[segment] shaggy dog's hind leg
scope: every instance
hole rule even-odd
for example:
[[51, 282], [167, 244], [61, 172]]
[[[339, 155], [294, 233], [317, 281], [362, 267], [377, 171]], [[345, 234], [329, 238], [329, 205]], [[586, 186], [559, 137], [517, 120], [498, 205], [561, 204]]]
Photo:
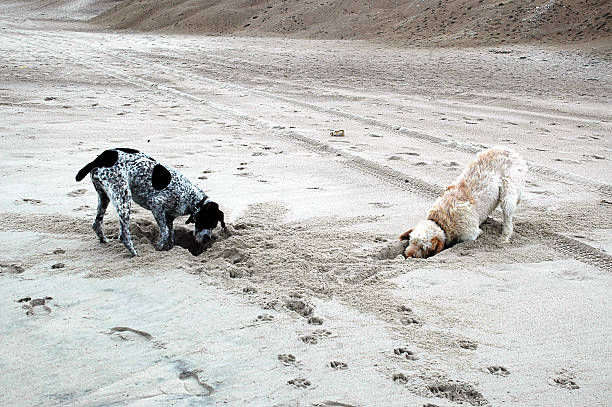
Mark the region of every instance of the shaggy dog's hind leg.
[[513, 216], [520, 198], [519, 192], [513, 187], [512, 183], [508, 178], [504, 178], [501, 190], [500, 191], [500, 206], [503, 216], [503, 224], [501, 236], [503, 241], [508, 242], [513, 232]]

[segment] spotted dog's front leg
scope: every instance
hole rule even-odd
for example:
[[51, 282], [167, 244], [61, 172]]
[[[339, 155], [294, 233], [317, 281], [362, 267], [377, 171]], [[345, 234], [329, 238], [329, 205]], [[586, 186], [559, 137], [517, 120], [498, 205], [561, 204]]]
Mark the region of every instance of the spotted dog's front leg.
[[[160, 240], [155, 246], [157, 250], [169, 250], [173, 247], [174, 243], [173, 238], [172, 224], [173, 218], [168, 217], [164, 210], [160, 208], [156, 208], [152, 210], [155, 219], [158, 224], [160, 236]], [[170, 222], [167, 221], [171, 218]]]
[[169, 231], [169, 242], [168, 250], [172, 249], [174, 247], [175, 243], [175, 237], [173, 227], [173, 222], [175, 218], [169, 215], [166, 215], [166, 221]]

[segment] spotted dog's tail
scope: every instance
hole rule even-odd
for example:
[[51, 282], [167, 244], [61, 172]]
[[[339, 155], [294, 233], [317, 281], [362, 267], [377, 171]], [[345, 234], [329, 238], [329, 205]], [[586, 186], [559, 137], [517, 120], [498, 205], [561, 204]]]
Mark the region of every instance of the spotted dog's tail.
[[80, 181], [95, 168], [100, 167], [110, 167], [114, 165], [117, 161], [118, 157], [118, 152], [115, 150], [107, 150], [102, 153], [95, 159], [82, 168], [77, 174], [75, 178], [78, 183]]
[[77, 182], [81, 181], [92, 169], [96, 167], [96, 165], [95, 160], [89, 163], [78, 172], [75, 178]]

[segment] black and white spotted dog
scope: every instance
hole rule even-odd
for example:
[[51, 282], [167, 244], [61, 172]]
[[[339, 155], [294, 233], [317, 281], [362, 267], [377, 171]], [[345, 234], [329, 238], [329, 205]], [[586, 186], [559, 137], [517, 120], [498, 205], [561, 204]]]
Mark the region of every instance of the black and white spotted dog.
[[120, 222], [120, 239], [133, 256], [137, 255], [130, 233], [130, 210], [131, 200], [151, 211], [159, 226], [160, 240], [156, 246], [157, 250], [170, 250], [174, 245], [173, 221], [179, 216], [190, 215], [186, 223], [195, 222], [194, 238], [200, 244], [211, 238], [212, 230], [220, 223], [225, 229], [224, 216], [217, 203], [213, 202], [203, 191], [174, 169], [166, 167], [147, 155], [136, 150], [125, 148], [117, 148], [104, 151], [94, 160], [81, 169], [76, 176], [76, 181], [81, 181], [89, 172], [98, 196], [98, 207], [93, 229], [102, 243], [106, 242], [102, 227], [104, 214], [111, 200], [118, 213]]

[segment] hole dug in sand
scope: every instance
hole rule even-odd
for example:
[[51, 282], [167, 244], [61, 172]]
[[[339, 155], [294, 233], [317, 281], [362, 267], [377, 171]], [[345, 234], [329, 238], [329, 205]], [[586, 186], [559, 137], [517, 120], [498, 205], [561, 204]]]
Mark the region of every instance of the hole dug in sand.
[[383, 247], [380, 251], [375, 257], [381, 260], [396, 260], [394, 259], [404, 260], [405, 258], [404, 254], [405, 250], [408, 245], [408, 241], [402, 241], [398, 240], [390, 243]]
[[[203, 253], [212, 246], [216, 242], [228, 238], [233, 234], [233, 230], [229, 224], [226, 229], [221, 229], [209, 240], [200, 245], [193, 236], [193, 231], [183, 226], [178, 226], [174, 227], [175, 241], [175, 245], [188, 250], [192, 255], [197, 256]], [[159, 231], [156, 223], [146, 219], [132, 219], [131, 232], [133, 241], [140, 244], [153, 245], [159, 240]], [[118, 229], [118, 225], [115, 224], [110, 231], [111, 235], [117, 237], [119, 233]]]

